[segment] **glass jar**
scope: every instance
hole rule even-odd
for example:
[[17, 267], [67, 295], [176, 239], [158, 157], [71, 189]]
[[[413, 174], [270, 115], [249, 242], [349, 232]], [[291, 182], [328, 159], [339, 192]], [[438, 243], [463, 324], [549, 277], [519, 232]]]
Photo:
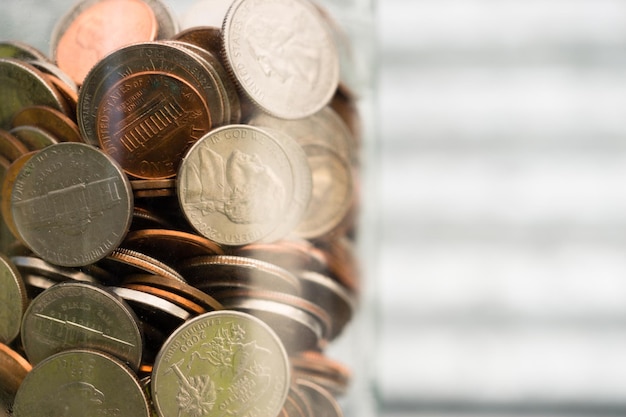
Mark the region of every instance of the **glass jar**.
[[375, 412], [371, 389], [372, 316], [371, 259], [364, 268], [362, 253], [372, 253], [374, 217], [371, 191], [374, 120], [374, 1], [244, 0], [59, 0], [52, 2], [19, 0], [6, 3], [0, 21], [0, 162], [2, 177], [0, 249], [0, 414], [20, 417], [54, 415], [305, 417], [319, 414], [368, 416]]

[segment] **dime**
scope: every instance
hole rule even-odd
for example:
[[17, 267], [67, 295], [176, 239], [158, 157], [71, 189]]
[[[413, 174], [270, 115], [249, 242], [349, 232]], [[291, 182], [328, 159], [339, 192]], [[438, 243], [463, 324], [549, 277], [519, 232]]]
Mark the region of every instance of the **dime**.
[[21, 238], [33, 252], [48, 262], [62, 266], [84, 266], [103, 258], [113, 251], [123, 239], [129, 227], [132, 215], [133, 198], [129, 181], [119, 167], [111, 158], [92, 146], [80, 143], [65, 142], [50, 146], [40, 151], [25, 164], [16, 179], [11, 196], [13, 218]]
[[202, 235], [223, 245], [243, 245], [264, 239], [280, 226], [292, 205], [294, 197], [294, 176], [290, 156], [277, 140], [259, 128], [243, 125], [230, 125], [211, 131], [192, 146], [181, 163], [178, 178], [178, 196], [183, 213], [191, 225]]
[[68, 114], [70, 110], [62, 97], [50, 82], [45, 79], [40, 72], [31, 65], [13, 59], [3, 58], [0, 61], [0, 96], [4, 98], [0, 103], [0, 128], [9, 129], [13, 118], [16, 113], [24, 107], [35, 105], [47, 105]]
[[23, 380], [32, 367], [30, 363], [18, 353], [3, 343], [0, 343], [0, 392], [6, 392], [12, 396], [16, 394]]
[[157, 32], [157, 22], [153, 11], [145, 2], [138, 0], [108, 0], [96, 2], [72, 16], [71, 22], [63, 32], [55, 48], [55, 58], [58, 66], [72, 78], [76, 84], [80, 85], [91, 68], [106, 55], [119, 48], [137, 42], [154, 40]]
[[35, 126], [40, 128], [49, 133], [60, 141], [69, 142], [82, 142], [77, 124], [69, 117], [63, 113], [50, 107], [42, 106], [32, 106], [21, 109], [14, 117], [12, 123], [12, 127], [23, 126]]
[[151, 384], [154, 403], [159, 416], [193, 415], [211, 417], [226, 415], [237, 417], [253, 415], [260, 417], [276, 417], [282, 408], [288, 392], [290, 381], [290, 369], [287, 354], [279, 338], [265, 323], [247, 314], [222, 310], [201, 315], [187, 322], [174, 332], [163, 345], [155, 361]]
[[96, 115], [96, 130], [99, 143], [102, 149], [116, 160], [127, 173], [137, 178], [154, 179], [173, 177], [178, 169], [179, 162], [189, 147], [201, 136], [208, 132], [212, 126], [210, 110], [199, 91], [185, 80], [165, 72], [145, 71], [126, 76], [122, 78], [105, 91]]
[[26, 308], [28, 302], [25, 284], [19, 271], [13, 262], [5, 255], [0, 252], [0, 343], [9, 344], [17, 337], [20, 331], [20, 324], [23, 313]]
[[117, 296], [104, 288], [94, 284], [78, 282], [64, 282], [55, 285], [44, 291], [29, 304], [22, 321], [21, 338], [28, 359], [35, 364], [58, 352], [74, 348], [87, 348], [106, 352], [118, 358], [135, 370], [140, 366], [143, 347], [143, 340], [137, 317], [128, 305]]
[[281, 0], [269, 2], [254, 0], [236, 0], [227, 12], [222, 31], [225, 60], [244, 92], [264, 111], [281, 118], [294, 119], [314, 114], [329, 102], [337, 88], [339, 77], [339, 59], [333, 36], [325, 20], [311, 3], [305, 0]]
[[80, 349], [58, 353], [37, 364], [25, 378], [15, 398], [14, 417], [69, 416], [85, 416], [112, 415], [142, 417], [151, 417], [146, 397], [135, 374], [119, 360], [105, 353]]

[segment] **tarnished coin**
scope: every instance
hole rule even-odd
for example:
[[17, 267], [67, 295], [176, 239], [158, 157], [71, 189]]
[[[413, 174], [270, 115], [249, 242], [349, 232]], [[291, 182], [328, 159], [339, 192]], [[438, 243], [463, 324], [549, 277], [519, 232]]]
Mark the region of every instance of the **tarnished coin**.
[[339, 79], [339, 57], [332, 33], [316, 7], [307, 0], [282, 0], [267, 2], [252, 0], [236, 0], [227, 12], [222, 31], [226, 62], [246, 94], [263, 110], [278, 117], [289, 119], [301, 118], [315, 113], [330, 101], [337, 87]]
[[14, 417], [64, 416], [69, 417], [96, 416], [120, 416], [151, 417], [146, 397], [135, 374], [119, 360], [102, 352], [76, 349], [58, 353], [37, 364], [25, 378], [15, 398]]
[[20, 331], [20, 324], [23, 312], [26, 308], [28, 302], [26, 288], [20, 272], [12, 261], [5, 255], [0, 252], [0, 343], [9, 344], [17, 337]]
[[55, 59], [59, 67], [71, 77], [78, 85], [82, 84], [87, 73], [98, 61], [111, 52], [121, 47], [137, 42], [154, 40], [157, 33], [157, 22], [153, 10], [144, 2], [140, 0], [107, 0], [96, 2], [77, 13], [66, 18], [71, 18], [71, 22], [63, 32], [55, 49]]
[[16, 137], [27, 147], [29, 151], [35, 151], [40, 150], [51, 145], [59, 143], [59, 139], [52, 134], [36, 126], [23, 125], [14, 127], [9, 130], [9, 133]]
[[[202, 48], [214, 55], [219, 59], [221, 55], [222, 47], [221, 30], [221, 26], [223, 22], [223, 16], [220, 21], [214, 26], [204, 26], [207, 24], [200, 26], [191, 26], [177, 34], [173, 39], [176, 40], [192, 44]], [[203, 15], [198, 18], [204, 19], [207, 15]], [[224, 0], [228, 3], [232, 3], [232, 0]], [[195, 4], [200, 4], [203, 2], [198, 2]], [[224, 11], [224, 15], [228, 6], [228, 5]], [[213, 2], [216, 0], [209, 0]]]
[[107, 89], [99, 106], [96, 117], [97, 135], [101, 148], [118, 162], [127, 173], [137, 178], [154, 179], [173, 177], [177, 172], [180, 160], [193, 143], [211, 129], [211, 114], [206, 102], [197, 88], [182, 79], [165, 72], [145, 71], [124, 77]]
[[25, 144], [12, 134], [5, 130], [0, 129], [0, 156], [4, 157], [11, 162], [15, 161], [17, 159], [21, 156], [25, 154], [29, 151]]
[[118, 297], [104, 288], [94, 284], [78, 282], [63, 282], [51, 287], [32, 300], [24, 315], [21, 332], [22, 341], [27, 357], [34, 365], [48, 357], [61, 351], [76, 348], [96, 349], [110, 354], [118, 358], [135, 370], [140, 366], [143, 347], [143, 338], [137, 317], [128, 305]]
[[211, 131], [192, 146], [181, 163], [178, 178], [178, 196], [183, 213], [193, 227], [202, 235], [223, 245], [243, 245], [264, 239], [280, 226], [292, 204], [294, 196], [294, 176], [290, 156], [275, 138], [259, 128], [243, 125], [230, 125]]
[[32, 106], [21, 109], [15, 116], [12, 122], [12, 127], [23, 126], [35, 126], [40, 128], [49, 133], [60, 141], [69, 142], [82, 142], [77, 124], [69, 117], [63, 113], [50, 107], [42, 106]]
[[12, 396], [14, 396], [18, 390], [23, 380], [27, 374], [32, 369], [32, 365], [23, 357], [4, 343], [0, 343], [0, 392], [4, 391]]
[[36, 154], [36, 152], [29, 152], [24, 154], [11, 163], [4, 176], [1, 188], [0, 211], [7, 228], [16, 239], [20, 239], [20, 237], [14, 222], [11, 206], [11, 195], [15, 181], [21, 169], [30, 158]]
[[186, 322], [169, 337], [160, 350], [155, 361], [151, 385], [154, 404], [159, 416], [165, 417], [181, 415], [215, 417], [226, 415], [233, 417], [255, 416], [260, 417], [276, 417], [282, 408], [290, 386], [290, 367], [286, 351], [275, 333], [263, 322], [247, 314], [224, 310], [204, 314]]
[[12, 40], [4, 40], [0, 42], [0, 58], [14, 58], [22, 61], [39, 60], [49, 62], [49, 58], [44, 53], [33, 46], [20, 41]]
[[2, 58], [0, 61], [0, 96], [4, 98], [0, 103], [0, 128], [9, 129], [13, 118], [16, 113], [23, 108], [34, 105], [46, 105], [61, 111], [67, 115], [70, 111], [64, 99], [51, 83], [45, 79], [40, 72], [31, 65], [9, 58]]
[[133, 199], [129, 181], [121, 169], [111, 158], [92, 146], [80, 143], [64, 142], [45, 148], [26, 162], [16, 179], [11, 196], [13, 219], [22, 239], [33, 252], [46, 261], [61, 266], [84, 266], [103, 258], [113, 251], [123, 239], [128, 230], [132, 216]]

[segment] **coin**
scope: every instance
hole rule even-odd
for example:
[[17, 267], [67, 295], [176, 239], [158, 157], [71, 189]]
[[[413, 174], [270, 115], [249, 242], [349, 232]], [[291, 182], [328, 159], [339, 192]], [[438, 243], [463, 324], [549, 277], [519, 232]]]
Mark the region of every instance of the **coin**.
[[[167, 74], [171, 77], [182, 80], [195, 88], [205, 102], [210, 114], [211, 126], [222, 124], [224, 119], [224, 94], [221, 90], [220, 84], [198, 56], [181, 47], [161, 42], [145, 42], [121, 48], [112, 53], [95, 65], [87, 75], [79, 95], [77, 115], [80, 131], [85, 141], [94, 145], [99, 145], [98, 126], [98, 114], [100, 107], [107, 98], [106, 94], [110, 86], [118, 84], [121, 80], [129, 75], [148, 71]], [[205, 131], [201, 130], [192, 130], [192, 137], [197, 138]], [[175, 97], [166, 96], [162, 105], [167, 105], [172, 102]], [[132, 110], [133, 99], [125, 111]], [[134, 99], [136, 104], [141, 105], [144, 101]], [[162, 95], [169, 92], [166, 90], [161, 90]], [[157, 111], [161, 108], [157, 106], [152, 110]], [[180, 117], [175, 119], [180, 122]]]
[[331, 320], [328, 312], [316, 305], [300, 297], [273, 290], [243, 289], [222, 290], [214, 295], [226, 308], [251, 314], [261, 319], [271, 327], [278, 335], [287, 350], [292, 353], [301, 351], [319, 349], [327, 344], [328, 339], [331, 328]]
[[262, 240], [280, 226], [294, 199], [294, 177], [290, 156], [280, 144], [268, 133], [258, 128], [244, 125], [229, 125], [210, 132], [193, 145], [181, 162], [178, 177], [178, 196], [182, 211], [192, 227], [202, 235], [223, 245], [242, 245]]
[[91, 283], [75, 282], [62, 282], [51, 287], [32, 300], [25, 312], [22, 322], [21, 339], [27, 356], [31, 363], [36, 364], [48, 357], [61, 351], [76, 348], [94, 349], [111, 354], [124, 362], [134, 370], [138, 370], [143, 349], [143, 341], [137, 318], [129, 306], [117, 296], [100, 286]]
[[326, 268], [324, 256], [317, 248], [308, 241], [301, 239], [283, 240], [271, 243], [255, 243], [235, 248], [232, 255], [249, 257], [265, 261], [286, 269], [291, 272], [296, 273], [302, 270], [324, 271]]
[[154, 40], [157, 32], [157, 21], [153, 11], [145, 2], [138, 0], [109, 0], [96, 2], [70, 17], [72, 21], [63, 32], [58, 41], [55, 48], [55, 58], [57, 65], [73, 79], [76, 84], [81, 85], [88, 72], [96, 63], [111, 52], [123, 46], [138, 42]]
[[354, 178], [351, 167], [347, 161], [329, 148], [324, 146], [311, 145], [303, 147], [313, 177], [312, 196], [306, 210], [294, 232], [298, 236], [308, 239], [319, 238], [334, 231], [346, 217], [353, 205], [354, 199]]
[[[22, 272], [28, 274], [35, 274], [49, 278], [56, 282], [71, 281], [76, 281], [88, 283], [97, 283], [103, 281], [107, 282], [111, 280], [110, 275], [106, 272], [99, 269], [94, 266], [90, 265], [82, 270], [77, 268], [63, 267], [51, 264], [35, 256], [22, 255], [20, 256], [12, 256], [11, 260], [18, 268]], [[93, 271], [95, 274], [90, 273]]]
[[146, 397], [135, 374], [119, 360], [107, 354], [95, 351], [77, 349], [59, 353], [48, 358], [33, 368], [24, 379], [15, 398], [14, 417], [69, 416], [85, 416], [110, 415], [150, 417], [150, 414]]
[[129, 232], [126, 237], [123, 243], [123, 247], [139, 251], [173, 265], [182, 263], [187, 259], [202, 256], [220, 255], [224, 254], [223, 248], [214, 242], [204, 237], [192, 233], [174, 230], [162, 229], [143, 229]]
[[25, 145], [29, 151], [35, 151], [40, 150], [51, 145], [59, 143], [59, 139], [48, 132], [38, 127], [34, 126], [23, 125], [14, 127], [9, 130], [9, 133], [13, 135]]
[[[202, 48], [214, 55], [219, 59], [222, 49], [221, 28], [223, 17], [216, 26], [201, 26], [197, 25], [191, 26], [175, 35], [174, 40], [177, 40], [192, 44]], [[232, 0], [225, 0], [226, 3], [232, 3]], [[203, 19], [207, 16], [202, 14], [201, 18]], [[225, 14], [226, 9], [224, 11]]]
[[0, 342], [0, 392], [4, 391], [12, 396], [14, 396], [18, 390], [24, 378], [32, 368], [31, 364], [17, 352], [5, 344]]
[[9, 344], [17, 337], [20, 331], [20, 324], [23, 312], [26, 308], [28, 302], [25, 284], [19, 271], [13, 262], [5, 255], [0, 252], [0, 287], [3, 291], [0, 291], [0, 343]]
[[154, 258], [143, 253], [125, 248], [118, 247], [110, 254], [106, 256], [100, 264], [106, 269], [114, 271], [116, 275], [122, 277], [125, 275], [140, 273], [149, 273], [162, 276], [185, 283], [185, 278], [176, 270], [168, 265]]
[[36, 152], [30, 152], [24, 154], [11, 163], [4, 176], [1, 189], [2, 192], [0, 202], [1, 214], [7, 228], [16, 239], [20, 239], [17, 229], [14, 222], [11, 207], [11, 194], [16, 179], [21, 169], [30, 158], [36, 154]]
[[20, 41], [12, 40], [0, 41], [0, 57], [5, 58], [14, 58], [22, 61], [35, 60], [39, 60], [49, 62], [49, 58], [41, 51], [31, 45]]
[[290, 379], [290, 368], [286, 351], [275, 333], [263, 322], [247, 314], [223, 310], [204, 314], [188, 321], [173, 333], [162, 346], [155, 361], [151, 384], [154, 403], [159, 416], [194, 415], [209, 417], [227, 415], [234, 417], [254, 415], [260, 417], [276, 417], [282, 408], [288, 392]]
[[126, 277], [122, 285], [135, 284], [161, 289], [170, 292], [186, 299], [204, 308], [206, 311], [219, 310], [224, 308], [216, 299], [194, 287], [185, 283], [179, 281], [156, 275], [141, 274], [137, 274]]
[[48, 262], [62, 266], [84, 266], [103, 258], [113, 251], [123, 239], [129, 227], [132, 215], [133, 199], [129, 181], [120, 168], [111, 158], [92, 146], [80, 143], [65, 142], [46, 147], [26, 162], [16, 179], [11, 196], [13, 218], [20, 236], [33, 252]]
[[4, 157], [11, 162], [13, 162], [20, 157], [28, 152], [28, 149], [25, 144], [12, 134], [5, 130], [0, 129], [0, 156]]
[[196, 88], [183, 79], [164, 72], [144, 71], [123, 77], [106, 90], [96, 114], [96, 130], [99, 143], [102, 149], [116, 160], [128, 174], [138, 178], [151, 179], [161, 179], [175, 176], [180, 162], [184, 154], [195, 141], [211, 129], [212, 124], [210, 111], [206, 102]]
[[300, 294], [300, 284], [298, 280], [293, 274], [286, 270], [270, 263], [254, 259], [228, 255], [216, 255], [214, 256], [202, 256], [188, 259], [179, 264], [179, 270], [191, 284], [207, 292], [212, 293], [222, 288], [237, 287], [264, 289], [272, 289], [290, 294]]
[[286, 119], [295, 119], [314, 114], [328, 103], [336, 90], [339, 79], [339, 57], [331, 31], [316, 7], [306, 0], [281, 0], [269, 2], [250, 0], [236, 0], [226, 14], [222, 31], [225, 60], [243, 90], [252, 101], [267, 113]]
[[296, 383], [296, 387], [304, 393], [308, 399], [312, 409], [315, 415], [321, 415], [327, 417], [343, 417], [343, 412], [340, 405], [332, 394], [327, 389], [316, 383], [303, 378], [297, 378], [295, 382]]
[[344, 395], [347, 391], [352, 375], [351, 370], [343, 364], [318, 351], [305, 351], [290, 357], [293, 371], [296, 378], [302, 378], [320, 385], [332, 394], [336, 396]]
[[68, 114], [69, 108], [62, 97], [50, 82], [46, 80], [38, 70], [31, 65], [9, 58], [2, 58], [0, 61], [0, 96], [4, 97], [0, 104], [0, 128], [9, 129], [13, 118], [16, 113], [24, 107], [35, 105], [47, 105]]
[[60, 141], [71, 142], [82, 142], [77, 124], [69, 117], [63, 113], [50, 107], [42, 106], [31, 106], [21, 109], [14, 117], [12, 123], [12, 127], [28, 125], [38, 127], [49, 133]]

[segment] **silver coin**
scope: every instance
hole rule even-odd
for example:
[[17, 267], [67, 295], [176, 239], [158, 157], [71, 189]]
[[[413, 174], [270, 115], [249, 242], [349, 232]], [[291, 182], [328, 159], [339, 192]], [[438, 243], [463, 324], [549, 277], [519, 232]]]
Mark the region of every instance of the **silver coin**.
[[14, 222], [23, 241], [34, 253], [46, 261], [59, 266], [84, 266], [103, 258], [113, 251], [123, 239], [129, 228], [132, 217], [133, 199], [130, 183], [116, 162], [96, 148], [86, 144], [66, 142], [48, 146], [30, 159], [17, 176], [11, 196], [11, 205]]
[[0, 290], [0, 343], [9, 344], [19, 335], [21, 318], [27, 304], [27, 296], [25, 284], [20, 272], [12, 261], [5, 255], [0, 253]]
[[191, 225], [202, 235], [223, 245], [242, 245], [264, 239], [280, 226], [292, 204], [294, 196], [294, 175], [290, 156], [275, 138], [267, 132], [255, 127], [244, 125], [229, 125], [210, 132], [195, 143], [182, 160], [178, 175], [178, 197], [183, 213]]
[[133, 369], [137, 370], [141, 362], [143, 347], [143, 339], [138, 320], [131, 308], [119, 297], [101, 287], [94, 284], [75, 282], [65, 282], [53, 286], [43, 292], [32, 301], [26, 310], [22, 322], [21, 336], [24, 349], [29, 360], [35, 364], [58, 352], [74, 348], [96, 349], [111, 354], [123, 361]]
[[119, 416], [150, 417], [150, 411], [146, 397], [135, 374], [120, 361], [109, 355], [101, 352], [85, 350], [69, 350], [52, 356], [40, 363], [27, 375], [15, 397], [14, 410], [14, 417], [64, 416], [69, 417], [98, 416]]
[[224, 52], [227, 64], [242, 88], [251, 100], [266, 112], [281, 118], [294, 119], [308, 116], [318, 111], [330, 101], [339, 83], [339, 57], [332, 33], [318, 9], [307, 0], [276, 0], [271, 2], [259, 0], [236, 0], [227, 12], [222, 29]]
[[290, 367], [287, 354], [279, 338], [265, 323], [247, 314], [233, 311], [216, 311], [203, 314], [185, 323], [168, 338], [157, 355], [154, 366], [151, 384], [154, 404], [159, 417], [180, 416], [193, 416], [215, 417], [227, 415], [233, 417], [253, 416], [262, 417], [276, 417], [282, 408], [290, 386]]

